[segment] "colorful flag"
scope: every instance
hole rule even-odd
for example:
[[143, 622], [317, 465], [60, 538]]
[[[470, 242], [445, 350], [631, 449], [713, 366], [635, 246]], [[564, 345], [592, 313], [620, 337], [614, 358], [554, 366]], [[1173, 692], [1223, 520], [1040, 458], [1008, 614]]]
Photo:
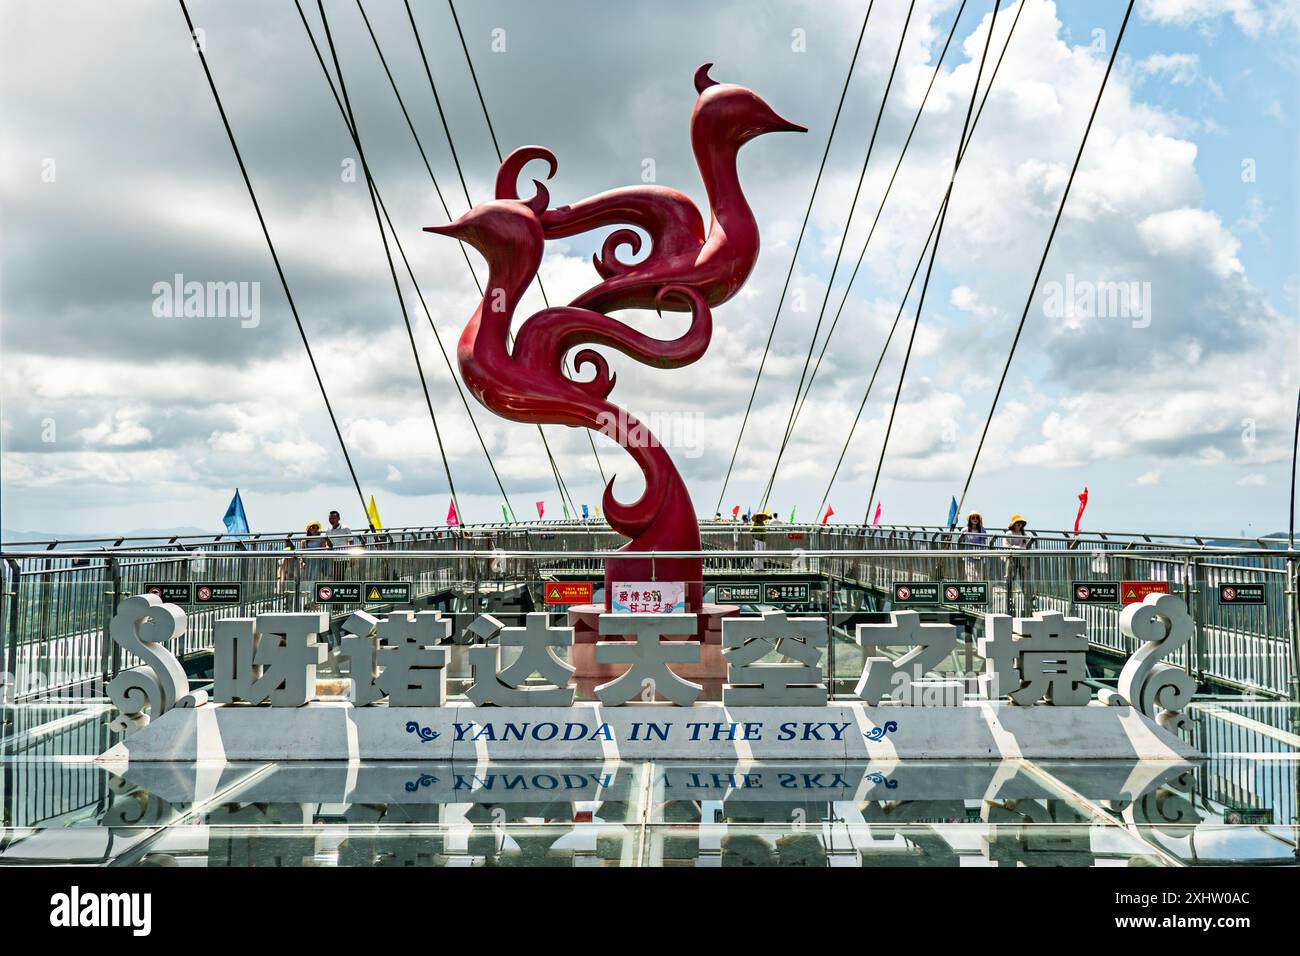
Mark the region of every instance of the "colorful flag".
[[734, 521], [739, 515], [740, 507], [741, 506], [737, 505], [732, 508], [732, 515]]
[[566, 504], [562, 502], [562, 509], [564, 520], [568, 521], [570, 517], [568, 508]]
[[376, 531], [381, 530], [383, 527], [373, 494], [369, 500], [367, 508], [367, 515], [370, 526]]
[[829, 519], [834, 513], [832, 506], [828, 505], [825, 513], [821, 521], [821, 525], [826, 525]]
[[951, 501], [947, 521], [947, 527], [951, 529], [956, 527], [958, 512], [958, 504], [954, 495]]
[[228, 534], [249, 534], [249, 527], [238, 488], [235, 493], [222, 520]]
[[585, 503], [581, 505], [583, 521], [586, 522], [589, 518], [589, 506]]
[[875, 526], [879, 525], [882, 511], [882, 505], [878, 501], [877, 506], [872, 523]]
[[600, 507], [598, 504], [595, 508], [595, 514], [597, 521], [601, 521], [601, 514]]
[[508, 512], [506, 504], [502, 503], [501, 507], [503, 518], [503, 523], [509, 524], [511, 519]]
[[538, 515], [539, 519], [543, 517], [544, 513], [544, 501], [540, 500], [535, 502]]
[[449, 509], [447, 515], [446, 524], [449, 526], [458, 526], [460, 522], [454, 499], [449, 502]]
[[1078, 495], [1079, 506], [1074, 525], [1074, 532], [1077, 536], [1079, 532], [1081, 519], [1088, 502], [1088, 490], [1086, 485], [1084, 491]]
[[789, 523], [793, 524], [795, 519], [795, 514], [797, 506], [792, 507], [788, 521]]

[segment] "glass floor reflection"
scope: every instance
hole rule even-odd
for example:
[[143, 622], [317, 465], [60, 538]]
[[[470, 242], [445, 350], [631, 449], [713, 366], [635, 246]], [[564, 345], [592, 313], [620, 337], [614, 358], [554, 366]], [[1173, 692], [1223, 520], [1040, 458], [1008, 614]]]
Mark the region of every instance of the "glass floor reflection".
[[1300, 744], [1296, 705], [1224, 699], [1198, 701], [1190, 710], [1196, 742], [1209, 756], [1192, 763], [1087, 761], [917, 762], [500, 764], [376, 763], [353, 765], [296, 763], [144, 764], [110, 772], [92, 759], [114, 742], [104, 703], [43, 703], [0, 708], [0, 865], [367, 866], [1109, 866], [1296, 865]]

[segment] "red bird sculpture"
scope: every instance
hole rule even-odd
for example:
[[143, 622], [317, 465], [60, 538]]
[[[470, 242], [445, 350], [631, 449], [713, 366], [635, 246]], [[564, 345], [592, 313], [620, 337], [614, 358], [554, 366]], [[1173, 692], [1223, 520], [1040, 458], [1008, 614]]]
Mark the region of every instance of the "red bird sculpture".
[[[456, 356], [465, 384], [481, 403], [504, 418], [527, 423], [551, 423], [600, 430], [626, 449], [645, 475], [645, 492], [629, 505], [615, 499], [612, 478], [604, 489], [603, 508], [610, 527], [632, 540], [620, 551], [629, 556], [606, 562], [606, 594], [614, 581], [684, 580], [690, 610], [701, 609], [703, 564], [698, 560], [636, 558], [636, 551], [700, 551], [698, 523], [688, 491], [668, 453], [646, 427], [608, 399], [616, 380], [603, 356], [588, 346], [573, 354], [575, 371], [592, 368], [592, 378], [578, 381], [565, 373], [565, 356], [578, 346], [607, 345], [645, 364], [670, 369], [692, 363], [704, 355], [712, 334], [711, 307], [732, 297], [752, 271], [759, 247], [758, 228], [739, 184], [735, 159], [742, 144], [765, 132], [805, 129], [781, 118], [748, 88], [711, 81], [706, 64], [696, 72], [697, 101], [691, 123], [692, 143], [711, 203], [712, 219], [706, 236], [699, 211], [685, 194], [655, 185], [612, 190], [571, 206], [549, 209], [549, 192], [539, 181], [532, 199], [521, 202], [514, 190], [520, 170], [531, 159], [546, 159], [554, 176], [555, 155], [541, 147], [523, 147], [506, 158], [498, 174], [496, 200], [482, 203], [448, 225], [426, 227], [426, 231], [461, 239], [486, 257], [489, 274], [483, 298], [460, 337]], [[520, 300], [538, 272], [546, 239], [572, 235], [610, 225], [622, 226], [608, 236], [594, 262], [604, 280], [566, 306], [541, 310], [523, 321], [510, 346], [510, 328]], [[625, 307], [690, 311], [691, 323], [682, 336], [669, 340], [655, 339], [604, 313]], [[638, 226], [650, 235], [652, 246], [643, 262], [624, 263], [615, 254], [622, 244], [639, 253], [641, 236], [626, 226]]]
[[[758, 95], [744, 86], [718, 82], [707, 76], [712, 64], [703, 64], [694, 75], [698, 96], [690, 122], [691, 143], [710, 204], [711, 222], [706, 236], [700, 212], [689, 197], [677, 190], [655, 185], [621, 187], [572, 204], [543, 212], [541, 219], [546, 239], [562, 238], [608, 226], [637, 226], [651, 236], [651, 247], [645, 260], [630, 264], [617, 259], [618, 248], [627, 245], [635, 256], [643, 246], [639, 232], [620, 227], [606, 237], [601, 252], [593, 256], [594, 267], [605, 280], [574, 299], [571, 304], [604, 312], [632, 308], [656, 308], [659, 290], [666, 281], [689, 286], [702, 293], [712, 307], [725, 302], [739, 290], [753, 269], [759, 250], [759, 229], [738, 180], [737, 157], [740, 147], [761, 134], [784, 131], [806, 132], [806, 128], [782, 118]], [[498, 199], [517, 199], [516, 183], [521, 169], [536, 158], [548, 162], [548, 180], [559, 168], [554, 153], [542, 146], [523, 146], [506, 157], [495, 180]]]

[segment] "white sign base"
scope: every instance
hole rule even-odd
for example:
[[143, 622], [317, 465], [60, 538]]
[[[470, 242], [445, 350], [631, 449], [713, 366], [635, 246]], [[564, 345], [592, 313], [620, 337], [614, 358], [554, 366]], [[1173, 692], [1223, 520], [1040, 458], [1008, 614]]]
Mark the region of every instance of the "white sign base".
[[684, 707], [645, 704], [610, 707], [585, 702], [566, 708], [506, 708], [453, 704], [438, 708], [354, 707], [345, 702], [319, 702], [296, 708], [206, 704], [198, 708], [173, 708], [100, 756], [102, 762], [225, 760], [549, 761], [666, 760], [1044, 759], [1116, 759], [1171, 760], [1200, 756], [1192, 746], [1130, 707], [1100, 705], [1019, 707], [1008, 704], [976, 701], [948, 707], [891, 706], [869, 707], [861, 703], [839, 703], [818, 707], [725, 707], [717, 702]]

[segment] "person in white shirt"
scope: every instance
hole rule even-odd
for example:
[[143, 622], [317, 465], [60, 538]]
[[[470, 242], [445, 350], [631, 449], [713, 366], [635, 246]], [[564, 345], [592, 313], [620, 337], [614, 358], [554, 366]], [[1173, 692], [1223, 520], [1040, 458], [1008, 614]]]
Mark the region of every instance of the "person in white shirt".
[[329, 528], [325, 533], [334, 549], [346, 549], [354, 544], [350, 527], [341, 525], [339, 512], [335, 510], [328, 514]]

